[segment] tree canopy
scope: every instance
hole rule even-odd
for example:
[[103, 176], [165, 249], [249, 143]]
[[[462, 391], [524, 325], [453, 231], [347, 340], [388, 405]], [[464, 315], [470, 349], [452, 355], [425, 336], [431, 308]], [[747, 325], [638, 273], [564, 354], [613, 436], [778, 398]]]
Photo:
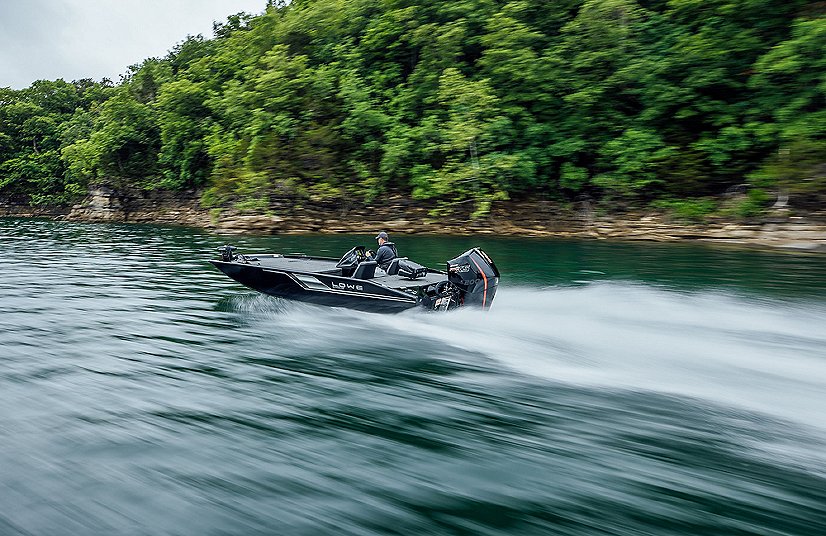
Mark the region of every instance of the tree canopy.
[[23, 197], [33, 203], [67, 203], [97, 183], [122, 188], [202, 190], [204, 204], [265, 207], [277, 196], [375, 198], [390, 190], [437, 202], [445, 209], [465, 204], [481, 215], [497, 200], [539, 195], [565, 200], [580, 196], [632, 200], [713, 195], [745, 182], [806, 195], [826, 193], [826, 18], [822, 2], [788, 0], [455, 0], [446, 3], [412, 0], [295, 0], [271, 3], [262, 15], [237, 14], [214, 26], [213, 38], [188, 37], [163, 56], [130, 67], [120, 81], [37, 81], [24, 90], [0, 89], [0, 194]]

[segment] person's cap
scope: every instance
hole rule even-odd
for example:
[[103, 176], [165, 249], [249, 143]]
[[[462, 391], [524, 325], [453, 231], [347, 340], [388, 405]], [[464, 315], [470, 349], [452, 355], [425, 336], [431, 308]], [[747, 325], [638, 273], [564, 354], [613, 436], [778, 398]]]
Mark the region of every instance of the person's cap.
[[379, 232], [377, 236], [374, 238], [377, 240], [381, 238], [385, 239], [386, 241], [389, 237], [388, 234], [386, 232], [382, 231], [383, 232]]

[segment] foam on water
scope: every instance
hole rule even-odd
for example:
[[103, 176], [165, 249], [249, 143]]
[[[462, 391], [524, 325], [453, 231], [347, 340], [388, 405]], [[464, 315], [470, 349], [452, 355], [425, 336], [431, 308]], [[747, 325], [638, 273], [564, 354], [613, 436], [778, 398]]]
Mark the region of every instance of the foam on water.
[[248, 303], [240, 308], [274, 330], [274, 338], [284, 333], [303, 338], [300, 352], [330, 352], [365, 341], [378, 340], [410, 350], [414, 345], [434, 342], [443, 348], [442, 358], [500, 369], [556, 384], [618, 392], [657, 394], [685, 398], [699, 409], [706, 403], [716, 415], [726, 414], [735, 421], [763, 422], [770, 433], [741, 437], [741, 446], [750, 450], [752, 456], [789, 464], [813, 474], [826, 474], [817, 468], [826, 466], [826, 453], [815, 447], [826, 438], [826, 311], [822, 304], [750, 299], [726, 293], [687, 293], [639, 284], [596, 283], [578, 287], [542, 288], [502, 287], [491, 311], [461, 310], [445, 314], [431, 314], [413, 311], [399, 315], [383, 315], [317, 307], [249, 296]]
[[821, 305], [801, 306], [778, 301], [757, 301], [720, 293], [690, 294], [641, 285], [617, 284], [593, 284], [582, 287], [552, 288], [502, 288], [490, 312], [463, 310], [445, 316], [417, 314], [375, 318], [389, 328], [438, 339], [454, 347], [484, 354], [493, 361], [524, 373], [558, 382], [683, 395], [765, 413], [826, 430], [826, 312]]
[[460, 310], [445, 314], [429, 314], [416, 311], [390, 316], [311, 306], [251, 295], [239, 300], [237, 308], [265, 323], [277, 323], [278, 329], [311, 338], [303, 344], [320, 348], [335, 348], [347, 339], [404, 338], [406, 345], [417, 339], [436, 341], [455, 350], [459, 360], [480, 358], [536, 378], [576, 385], [654, 392], [698, 398], [723, 406], [731, 406], [762, 413], [826, 431], [826, 310], [822, 305], [751, 299], [718, 292], [690, 293], [637, 284], [598, 283], [577, 287], [542, 288], [502, 287], [491, 311]]

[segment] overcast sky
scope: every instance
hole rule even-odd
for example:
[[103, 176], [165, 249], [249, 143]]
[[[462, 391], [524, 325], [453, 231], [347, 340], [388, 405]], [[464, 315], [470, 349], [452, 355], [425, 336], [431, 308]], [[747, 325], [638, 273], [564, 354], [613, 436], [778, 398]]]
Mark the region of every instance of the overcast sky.
[[84, 78], [100, 79], [106, 76], [116, 82], [128, 66], [147, 58], [163, 56], [178, 42], [190, 35], [202, 34], [209, 39], [212, 35], [212, 21], [224, 22], [227, 16], [242, 11], [257, 14], [264, 11], [267, 0], [0, 0], [0, 87], [24, 88], [37, 79], [63, 79], [67, 81]]

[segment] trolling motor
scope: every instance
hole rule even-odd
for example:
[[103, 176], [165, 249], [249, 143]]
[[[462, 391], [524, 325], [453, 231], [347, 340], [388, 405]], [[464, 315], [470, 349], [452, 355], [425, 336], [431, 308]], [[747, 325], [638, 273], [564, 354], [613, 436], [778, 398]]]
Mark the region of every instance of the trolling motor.
[[489, 309], [491, 305], [498, 286], [500, 274], [492, 260], [480, 248], [474, 248], [447, 262], [448, 281], [458, 288], [463, 305], [479, 306], [483, 309]]
[[234, 253], [237, 248], [231, 245], [225, 245], [218, 248], [217, 249], [221, 257], [221, 260], [225, 262], [230, 262], [234, 261], [238, 257]]

